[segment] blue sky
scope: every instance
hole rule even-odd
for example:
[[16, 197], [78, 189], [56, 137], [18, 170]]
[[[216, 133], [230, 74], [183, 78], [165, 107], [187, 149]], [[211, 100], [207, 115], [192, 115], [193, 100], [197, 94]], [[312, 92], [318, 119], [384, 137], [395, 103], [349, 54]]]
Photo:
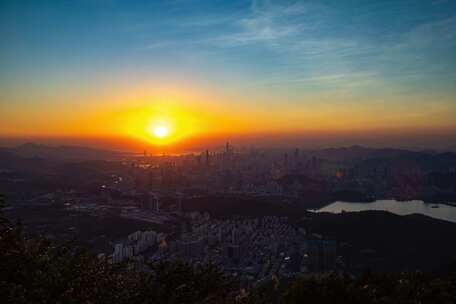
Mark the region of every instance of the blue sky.
[[113, 68], [136, 65], [146, 68], [157, 66], [168, 69], [177, 62], [190, 70], [196, 68], [215, 74], [224, 72], [224, 65], [230, 65], [233, 70], [254, 78], [248, 82], [254, 85], [263, 83], [306, 82], [311, 86], [325, 82], [332, 83], [376, 77], [389, 78], [409, 84], [428, 85], [438, 79], [439, 87], [453, 86], [456, 75], [456, 2], [439, 0], [428, 1], [164, 1], [27, 1], [1, 1], [2, 66], [18, 77], [35, 70], [77, 66], [95, 67], [93, 72], [101, 72], [95, 69], [106, 64]]
[[[204, 87], [213, 87], [229, 96], [250, 96], [243, 102], [250, 103], [313, 107], [313, 103], [357, 103], [362, 107], [371, 102], [384, 103], [385, 107], [401, 102], [404, 110], [411, 105], [440, 112], [428, 119], [448, 120], [448, 114], [455, 114], [456, 62], [456, 1], [447, 0], [393, 1], [204, 1], [195, 0], [150, 1], [85, 0], [81, 1], [0, 1], [0, 63], [2, 67], [0, 86], [4, 92], [0, 104], [10, 109], [21, 103], [24, 86], [33, 98], [29, 103], [40, 102], [40, 94], [60, 88], [67, 91], [76, 84], [85, 89], [102, 85], [128, 74], [127, 83], [147, 78], [168, 82], [191, 81]], [[418, 112], [421, 119], [427, 118]]]

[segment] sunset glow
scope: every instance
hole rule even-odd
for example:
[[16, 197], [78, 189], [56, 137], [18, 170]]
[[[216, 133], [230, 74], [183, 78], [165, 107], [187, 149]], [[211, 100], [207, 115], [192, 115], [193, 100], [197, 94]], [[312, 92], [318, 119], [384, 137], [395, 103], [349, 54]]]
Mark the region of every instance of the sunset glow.
[[153, 134], [158, 137], [161, 138], [166, 138], [164, 137], [168, 136], [169, 131], [168, 131], [167, 127], [163, 126], [158, 126], [153, 129]]
[[[375, 144], [381, 140], [393, 144], [426, 146], [440, 136], [442, 146], [453, 139], [447, 134], [456, 134], [456, 86], [454, 57], [456, 21], [453, 2], [440, 2], [434, 5], [419, 2], [411, 14], [405, 14], [404, 3], [379, 3], [373, 16], [356, 24], [347, 23], [356, 12], [370, 12], [369, 5], [361, 3], [348, 5], [336, 4], [329, 6], [319, 2], [258, 1], [224, 5], [222, 10], [214, 9], [210, 1], [198, 4], [184, 3], [178, 9], [161, 1], [139, 2], [136, 7], [118, 3], [111, 7], [108, 15], [85, 15], [86, 9], [76, 1], [71, 8], [49, 5], [49, 16], [38, 13], [42, 7], [33, 3], [22, 6], [12, 1], [0, 11], [1, 27], [6, 30], [1, 48], [3, 66], [0, 81], [0, 138], [116, 138], [138, 142], [146, 146], [165, 146], [179, 150], [182, 145], [208, 145], [234, 137], [256, 138], [255, 143], [290, 142], [289, 138], [319, 137], [329, 143], [339, 142], [354, 143], [353, 137], [369, 139], [358, 143]], [[105, 8], [95, 2], [90, 4], [90, 11], [105, 12]], [[62, 26], [39, 27], [44, 18]], [[389, 27], [383, 26], [384, 20], [403, 20]], [[396, 140], [397, 133], [408, 135], [408, 142]], [[439, 136], [420, 137], [416, 134], [435, 134]], [[39, 42], [32, 37], [44, 37]]]

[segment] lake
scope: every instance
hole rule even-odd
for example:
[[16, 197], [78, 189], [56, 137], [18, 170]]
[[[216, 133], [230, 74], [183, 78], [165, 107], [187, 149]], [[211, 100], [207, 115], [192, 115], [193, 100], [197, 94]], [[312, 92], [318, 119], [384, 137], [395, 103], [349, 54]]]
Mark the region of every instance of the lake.
[[[377, 201], [369, 203], [342, 202], [338, 201], [317, 210], [311, 210], [315, 212], [320, 212], [341, 213], [342, 211], [351, 212], [371, 210], [375, 210], [388, 211], [398, 215], [423, 214], [435, 218], [453, 222], [456, 222], [456, 207], [443, 204], [427, 204], [422, 201], [417, 200], [409, 201], [383, 200], [377, 200]], [[433, 206], [438, 206], [438, 208], [433, 208]]]

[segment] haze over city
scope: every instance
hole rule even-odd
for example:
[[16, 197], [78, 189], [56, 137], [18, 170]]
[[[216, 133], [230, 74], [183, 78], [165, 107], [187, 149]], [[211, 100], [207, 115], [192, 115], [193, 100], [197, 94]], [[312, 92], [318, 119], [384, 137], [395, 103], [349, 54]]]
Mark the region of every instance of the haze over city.
[[[45, 143], [95, 145], [117, 149], [134, 150], [149, 146], [171, 151], [189, 151], [219, 144], [229, 139], [244, 145], [324, 147], [358, 144], [414, 148], [450, 148], [456, 133], [455, 71], [456, 21], [454, 1], [282, 1], [138, 1], [128, 2], [118, 1], [26, 2], [5, 1], [1, 5], [0, 17], [1, 38], [0, 108], [1, 116], [0, 135], [4, 144], [36, 141]], [[166, 136], [158, 137], [150, 130], [158, 126], [168, 128]]]

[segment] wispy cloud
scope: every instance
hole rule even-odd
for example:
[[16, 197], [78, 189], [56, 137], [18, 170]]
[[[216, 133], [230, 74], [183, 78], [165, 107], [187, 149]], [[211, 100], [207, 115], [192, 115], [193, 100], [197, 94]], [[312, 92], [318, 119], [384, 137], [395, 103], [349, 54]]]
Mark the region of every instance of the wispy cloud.
[[252, 44], [265, 43], [275, 44], [284, 39], [289, 39], [293, 37], [297, 37], [303, 29], [304, 24], [300, 22], [285, 22], [287, 18], [295, 17], [308, 11], [305, 6], [296, 4], [287, 6], [280, 6], [260, 5], [259, 0], [252, 3], [252, 9], [251, 16], [237, 20], [235, 24], [237, 31], [221, 35], [213, 40], [214, 43], [218, 43], [222, 46], [239, 46]]
[[302, 75], [288, 75], [288, 77], [279, 77], [273, 78], [263, 82], [256, 83], [255, 85], [280, 85], [290, 83], [300, 84], [304, 86], [316, 86], [314, 85], [331, 87], [334, 89], [343, 89], [352, 88], [373, 83], [378, 75], [376, 73], [362, 72], [351, 72], [353, 73], [330, 74], [323, 74], [310, 76]]
[[[383, 20], [374, 26], [380, 16], [400, 18], [401, 14], [407, 13], [402, 4], [394, 3], [359, 4], [352, 8], [356, 14], [355, 18], [349, 14], [341, 14], [334, 6], [326, 6], [320, 2], [274, 2], [257, 0], [252, 2], [248, 11], [237, 11], [222, 15], [210, 15], [205, 18], [194, 18], [183, 20], [177, 23], [178, 30], [197, 29], [193, 35], [152, 43], [146, 47], [152, 49], [172, 48], [176, 51], [187, 52], [213, 52], [215, 57], [226, 56], [227, 60], [238, 55], [243, 57], [245, 48], [260, 53], [263, 49], [268, 55], [263, 58], [245, 62], [246, 66], [262, 65], [261, 70], [268, 70], [267, 74], [261, 75], [259, 83], [297, 84], [302, 83], [319, 83], [328, 89], [353, 86], [370, 86], [377, 83], [390, 82], [393, 87], [399, 80], [411, 82], [423, 77], [423, 73], [443, 69], [450, 69], [445, 64], [451, 63], [450, 68], [455, 67], [456, 63], [448, 57], [448, 46], [456, 46], [456, 17], [452, 17], [425, 22], [409, 17], [400, 30], [394, 30], [392, 23]], [[441, 60], [431, 57], [437, 54], [445, 56]]]

